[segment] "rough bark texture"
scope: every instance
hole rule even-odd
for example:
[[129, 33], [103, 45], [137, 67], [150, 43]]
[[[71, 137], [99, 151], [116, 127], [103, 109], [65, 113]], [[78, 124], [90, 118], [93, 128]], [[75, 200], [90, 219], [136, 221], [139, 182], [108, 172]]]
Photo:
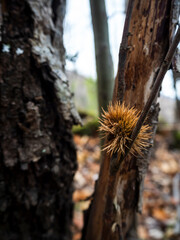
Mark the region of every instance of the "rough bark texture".
[[[168, 41], [169, 33], [171, 2], [170, 0], [155, 1], [143, 1], [135, 0], [130, 26], [130, 35], [128, 40], [129, 50], [126, 63], [125, 74], [125, 90], [124, 101], [127, 105], [134, 106], [141, 111], [148, 98], [155, 78], [162, 62], [167, 52], [169, 43]], [[141, 206], [143, 186], [143, 180], [148, 167], [150, 149], [147, 149], [143, 158], [128, 157], [125, 162], [121, 165], [119, 184], [118, 203], [121, 210], [121, 223], [123, 235], [125, 238], [130, 239], [136, 235], [132, 236], [129, 230], [133, 223], [135, 212], [137, 211], [141, 212]], [[159, 107], [155, 103], [151, 108], [151, 109], [148, 119], [149, 124], [152, 126], [154, 133], [156, 129]], [[153, 138], [149, 140], [152, 145]]]
[[72, 214], [72, 184], [73, 176], [77, 166], [75, 148], [72, 139], [71, 130], [72, 124], [79, 122], [78, 116], [71, 101], [71, 94], [68, 87], [68, 82], [64, 73], [64, 50], [62, 37], [63, 33], [63, 20], [65, 12], [65, 0], [40, 1], [22, 0], [3, 0], [1, 4], [2, 13], [1, 20], [0, 67], [0, 184], [0, 238], [4, 240], [37, 239], [71, 239], [70, 229]]

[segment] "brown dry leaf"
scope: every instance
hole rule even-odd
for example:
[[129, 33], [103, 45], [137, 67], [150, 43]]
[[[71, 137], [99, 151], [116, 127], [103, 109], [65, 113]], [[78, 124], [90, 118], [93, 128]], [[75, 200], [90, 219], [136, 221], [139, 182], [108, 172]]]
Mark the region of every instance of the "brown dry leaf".
[[168, 212], [164, 211], [166, 210], [162, 208], [153, 208], [153, 217], [157, 219], [158, 220], [163, 221], [170, 218], [170, 215], [166, 213]]

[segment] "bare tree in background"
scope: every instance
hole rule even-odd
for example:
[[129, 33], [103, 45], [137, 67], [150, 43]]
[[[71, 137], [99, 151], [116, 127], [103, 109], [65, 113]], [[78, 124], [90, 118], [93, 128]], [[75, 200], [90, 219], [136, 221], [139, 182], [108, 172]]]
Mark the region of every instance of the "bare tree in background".
[[72, 185], [73, 177], [77, 167], [75, 148], [72, 139], [71, 128], [74, 123], [78, 123], [79, 119], [72, 103], [67, 79], [64, 73], [65, 53], [63, 42], [63, 22], [66, 4], [65, 0], [40, 1], [36, 0], [2, 0], [0, 4], [1, 10], [0, 22], [1, 26], [0, 57], [0, 171], [0, 240], [19, 240], [62, 239], [71, 239], [72, 201]]
[[101, 113], [102, 109], [107, 109], [107, 106], [112, 97], [114, 82], [113, 83], [114, 75], [113, 64], [112, 57], [110, 51], [109, 34], [108, 30], [107, 13], [106, 15], [105, 1], [103, 0], [90, 0], [90, 3], [92, 20], [94, 36], [96, 62], [97, 78], [98, 92], [99, 114]]

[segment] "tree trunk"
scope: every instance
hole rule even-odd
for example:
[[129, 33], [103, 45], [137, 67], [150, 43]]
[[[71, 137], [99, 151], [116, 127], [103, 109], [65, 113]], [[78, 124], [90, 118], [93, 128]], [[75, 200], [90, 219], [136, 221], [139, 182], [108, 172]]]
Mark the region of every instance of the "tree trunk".
[[[135, 0], [130, 23], [128, 43], [129, 49], [127, 56], [125, 68], [125, 90], [124, 101], [127, 105], [136, 107], [138, 110], [142, 110], [148, 98], [154, 82], [155, 77], [156, 77], [163, 60], [167, 52], [169, 44], [169, 34], [171, 5], [171, 0], [151, 1], [152, 0], [144, 1]], [[118, 192], [118, 199], [117, 201], [121, 210], [121, 218], [122, 234], [125, 239], [136, 239], [136, 232], [134, 228], [135, 224], [134, 224], [136, 212], [141, 212], [142, 206], [143, 181], [148, 168], [150, 152], [150, 148], [144, 152], [144, 157], [139, 158], [128, 156], [125, 163], [121, 165]], [[155, 102], [151, 108], [148, 118], [148, 122], [152, 128], [154, 133], [155, 133], [158, 120], [159, 107]], [[148, 143], [153, 144], [153, 135], [151, 140], [150, 138]], [[118, 86], [118, 80], [120, 72], [118, 70], [118, 74], [116, 80]], [[116, 90], [114, 98], [116, 99]], [[112, 235], [111, 239], [115, 239]]]
[[105, 1], [103, 0], [90, 0], [90, 3], [92, 20], [94, 36], [95, 49], [96, 61], [97, 79], [98, 87], [98, 98], [99, 110], [99, 114], [101, 114], [102, 108], [107, 110], [107, 105], [108, 105], [112, 98], [113, 89], [114, 83], [114, 74], [112, 58], [110, 51], [109, 37], [108, 26], [106, 10], [105, 5]]
[[63, 44], [63, 20], [65, 13], [65, 0], [40, 1], [36, 0], [1, 0], [1, 25], [0, 80], [0, 236], [0, 240], [19, 240], [62, 239], [71, 239], [71, 233], [70, 229], [72, 217], [72, 185], [73, 177], [77, 167], [76, 158], [76, 153], [72, 138], [71, 128], [79, 119], [72, 102], [67, 80], [64, 73], [65, 55]]
[[[167, 52], [169, 44], [169, 34], [171, 7], [172, 0], [151, 1], [133, 0], [128, 2], [130, 7], [134, 4], [131, 17], [127, 15], [125, 25], [124, 34], [120, 51], [120, 59], [113, 97], [113, 104], [117, 101], [122, 101], [128, 106], [137, 108], [138, 110], [142, 110], [149, 96], [156, 76]], [[144, 157], [136, 157], [129, 155], [117, 166], [114, 167], [116, 173], [111, 171], [113, 163], [117, 162], [113, 158], [117, 158], [116, 153], [112, 157], [105, 153], [101, 166], [100, 173], [93, 200], [91, 210], [87, 234], [87, 240], [93, 240], [96, 235], [96, 239], [101, 240], [137, 239], [135, 226], [136, 218], [136, 211], [141, 212], [142, 204], [143, 181], [148, 167], [151, 147], [144, 150]], [[148, 118], [148, 122], [152, 127], [153, 134], [155, 133], [159, 108], [155, 101], [150, 110]], [[153, 144], [153, 136], [149, 140], [150, 146]], [[125, 38], [128, 38], [128, 46], [126, 46]], [[131, 9], [128, 7], [129, 15]], [[109, 195], [113, 196], [110, 200]]]

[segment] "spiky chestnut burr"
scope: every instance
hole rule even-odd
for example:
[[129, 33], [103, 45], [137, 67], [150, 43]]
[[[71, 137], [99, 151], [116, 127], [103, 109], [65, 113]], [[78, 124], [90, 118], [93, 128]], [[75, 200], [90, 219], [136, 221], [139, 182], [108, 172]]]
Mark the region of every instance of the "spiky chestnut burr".
[[[138, 120], [140, 113], [141, 112], [133, 107], [132, 108], [126, 107], [124, 103], [116, 102], [113, 106], [112, 103], [109, 104], [107, 112], [103, 110], [102, 119], [99, 120], [100, 124], [99, 131], [103, 133], [103, 138], [107, 139], [106, 143], [103, 149], [111, 156], [116, 153], [119, 159], [123, 155], [125, 154], [125, 150], [128, 146], [129, 142], [131, 141], [130, 137], [135, 126]], [[149, 146], [148, 140], [151, 136], [151, 129], [149, 125], [143, 125], [129, 152], [134, 155], [142, 155], [142, 150]]]

